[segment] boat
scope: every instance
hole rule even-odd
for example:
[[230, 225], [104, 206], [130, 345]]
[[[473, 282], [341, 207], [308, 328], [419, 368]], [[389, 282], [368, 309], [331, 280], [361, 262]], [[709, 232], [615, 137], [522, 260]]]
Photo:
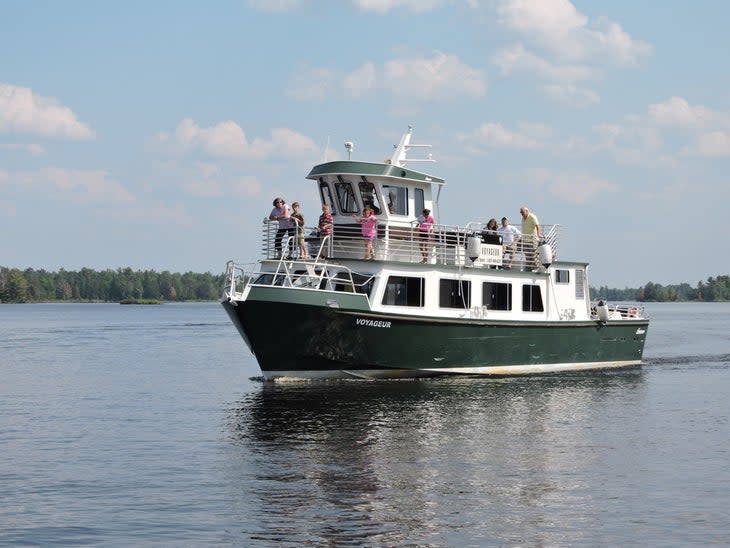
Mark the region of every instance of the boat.
[[[433, 162], [428, 145], [411, 144], [412, 128], [408, 129], [387, 159], [378, 163], [352, 160], [353, 143], [345, 143], [349, 159], [325, 162], [314, 166], [305, 178], [317, 186], [322, 205], [330, 206], [333, 218], [331, 233], [317, 234], [316, 227], [301, 227], [310, 253], [298, 257], [296, 251], [277, 253], [274, 245], [278, 224], [264, 219], [260, 237], [262, 257], [251, 263], [228, 261], [221, 303], [255, 358], [265, 379], [406, 378], [446, 375], [523, 375], [640, 366], [649, 322], [643, 306], [590, 301], [587, 262], [559, 259], [560, 225], [542, 225], [542, 240], [527, 234], [506, 248], [500, 234], [487, 231], [481, 221], [455, 225], [439, 224], [439, 199], [446, 180], [414, 169], [416, 162]], [[365, 240], [360, 222], [365, 208], [371, 208], [377, 220], [373, 257], [364, 258]], [[424, 232], [417, 218], [425, 208], [435, 213], [436, 222]]]

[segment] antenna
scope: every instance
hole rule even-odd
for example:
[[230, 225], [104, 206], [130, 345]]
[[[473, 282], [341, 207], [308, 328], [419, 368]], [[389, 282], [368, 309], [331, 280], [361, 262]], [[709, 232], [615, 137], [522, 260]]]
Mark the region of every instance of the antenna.
[[351, 158], [351, 155], [354, 148], [354, 144], [350, 141], [346, 141], [344, 144], [348, 154], [348, 160], [352, 159]]

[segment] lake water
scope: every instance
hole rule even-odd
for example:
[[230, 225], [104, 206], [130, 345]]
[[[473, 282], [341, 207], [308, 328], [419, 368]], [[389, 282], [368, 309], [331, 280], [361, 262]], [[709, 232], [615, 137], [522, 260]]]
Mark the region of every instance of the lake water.
[[623, 371], [495, 380], [475, 378], [270, 384], [260, 381], [258, 367], [219, 304], [141, 306], [52, 304], [0, 306], [0, 544], [18, 545], [417, 546], [655, 546], [728, 545], [730, 541], [730, 304], [652, 304], [644, 367]]

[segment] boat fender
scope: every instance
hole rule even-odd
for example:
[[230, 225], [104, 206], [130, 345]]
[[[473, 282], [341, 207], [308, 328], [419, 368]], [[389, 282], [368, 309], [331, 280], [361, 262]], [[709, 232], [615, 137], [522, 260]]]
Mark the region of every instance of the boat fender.
[[540, 263], [546, 268], [552, 263], [553, 259], [552, 247], [548, 243], [544, 243], [538, 247], [538, 251]]
[[599, 320], [604, 323], [608, 321], [609, 317], [609, 311], [608, 306], [606, 302], [601, 299], [597, 304], [596, 308], [596, 312]]
[[481, 238], [477, 236], [472, 236], [467, 238], [467, 255], [471, 260], [472, 262], [476, 261], [479, 257], [481, 252]]

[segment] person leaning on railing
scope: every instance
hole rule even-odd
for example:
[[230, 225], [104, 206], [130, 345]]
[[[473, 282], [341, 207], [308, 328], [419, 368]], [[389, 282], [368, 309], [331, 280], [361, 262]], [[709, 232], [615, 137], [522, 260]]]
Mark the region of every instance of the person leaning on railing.
[[522, 217], [521, 229], [522, 235], [522, 247], [525, 258], [526, 264], [529, 269], [535, 269], [538, 265], [537, 253], [536, 253], [538, 242], [543, 237], [541, 228], [537, 216], [533, 213], [531, 213], [528, 207], [524, 206], [520, 208], [520, 214]]
[[275, 236], [274, 245], [277, 256], [277, 258], [281, 258], [282, 254], [281, 245], [283, 237], [288, 234], [290, 237], [288, 244], [288, 256], [291, 256], [293, 245], [293, 238], [295, 234], [294, 222], [291, 218], [291, 210], [282, 197], [278, 197], [273, 200], [273, 208], [269, 216], [269, 219], [278, 221], [278, 229]]
[[[320, 244], [329, 236], [331, 240], [333, 229], [333, 219], [330, 206], [325, 203], [322, 207], [322, 215], [320, 215], [318, 223], [317, 232], [320, 239]], [[327, 248], [330, 244], [329, 242], [328, 245], [323, 247], [321, 251], [322, 257], [327, 257]]]

